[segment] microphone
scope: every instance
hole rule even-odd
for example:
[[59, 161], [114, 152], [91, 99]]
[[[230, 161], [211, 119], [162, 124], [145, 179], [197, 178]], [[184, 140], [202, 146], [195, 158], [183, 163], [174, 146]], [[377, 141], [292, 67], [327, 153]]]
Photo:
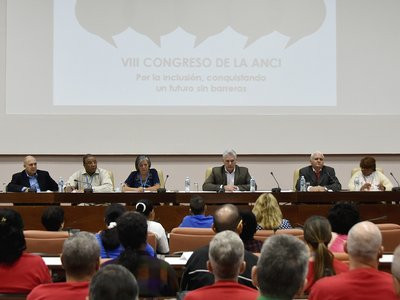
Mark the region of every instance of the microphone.
[[85, 187], [85, 185], [89, 187], [85, 188], [84, 189], [84, 193], [92, 193], [93, 191], [93, 189], [91, 183], [87, 182], [79, 181], [81, 180], [74, 179], [74, 182], [83, 184]]
[[222, 185], [220, 185], [216, 191], [218, 193], [224, 193], [225, 191], [224, 186]]
[[169, 177], [169, 173], [168, 175], [167, 173], [166, 178], [164, 182], [164, 187], [161, 187], [157, 189], [157, 193], [166, 193], [166, 188], [165, 188], [167, 181]]
[[393, 187], [392, 190], [392, 191], [399, 192], [400, 192], [400, 185], [398, 181], [395, 177], [391, 171], [390, 174], [393, 178], [397, 184], [398, 185], [397, 187]]
[[270, 173], [275, 181], [278, 187], [276, 188], [272, 188], [271, 192], [273, 193], [277, 193], [281, 192], [281, 189], [279, 183], [274, 175], [272, 171]]

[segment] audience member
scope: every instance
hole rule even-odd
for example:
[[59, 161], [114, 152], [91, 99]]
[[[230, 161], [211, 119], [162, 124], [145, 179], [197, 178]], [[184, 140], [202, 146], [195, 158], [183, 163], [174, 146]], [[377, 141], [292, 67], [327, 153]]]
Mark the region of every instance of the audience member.
[[110, 264], [104, 267], [99, 270], [93, 277], [90, 283], [89, 294], [89, 300], [137, 300], [139, 292], [137, 283], [135, 278], [133, 274], [123, 266]]
[[185, 297], [186, 300], [219, 299], [220, 297], [232, 300], [253, 300], [257, 298], [258, 292], [254, 289], [238, 283], [238, 276], [245, 270], [244, 253], [244, 248], [243, 243], [239, 237], [235, 232], [228, 230], [216, 234], [210, 243], [209, 248], [209, 259], [207, 262], [207, 269], [214, 275], [215, 283], [190, 292]]
[[[113, 203], [106, 208], [104, 218], [105, 224], [108, 228], [96, 234], [96, 238], [99, 244], [100, 248], [100, 258], [117, 258], [121, 254], [124, 249], [120, 243], [118, 234], [116, 226], [117, 226], [117, 219], [126, 212], [126, 207], [118, 203]], [[146, 242], [146, 252], [151, 256], [155, 256], [155, 253], [152, 247]]]
[[23, 230], [24, 225], [20, 214], [13, 210], [6, 208], [0, 208], [0, 293], [28, 293], [36, 286], [43, 283], [47, 283], [51, 281], [49, 270], [41, 257], [24, 252], [26, 245]]
[[139, 287], [139, 293], [140, 297], [175, 296], [178, 289], [178, 284], [175, 272], [171, 266], [166, 262], [155, 257], [151, 257], [145, 251], [147, 235], [147, 223], [146, 219], [142, 214], [135, 212], [125, 212], [117, 221], [117, 228], [120, 241], [125, 249], [117, 259], [111, 261], [110, 263], [116, 263], [124, 266], [134, 274], [137, 280]]
[[306, 247], [304, 243], [294, 236], [281, 234], [270, 237], [264, 242], [259, 260], [256, 267], [253, 268], [252, 275], [254, 283], [259, 289], [261, 295], [258, 300], [276, 299], [283, 300], [293, 299], [296, 294], [301, 295], [306, 279], [308, 259], [309, 255]]
[[152, 191], [156, 191], [160, 186], [160, 181], [157, 170], [151, 167], [151, 162], [150, 158], [146, 155], [138, 155], [135, 161], [135, 167], [136, 171], [131, 172], [125, 182], [123, 186], [123, 191], [130, 191], [143, 192], [146, 190]]
[[58, 184], [52, 179], [47, 171], [39, 170], [37, 168], [37, 162], [35, 157], [29, 155], [24, 158], [23, 162], [24, 170], [21, 172], [13, 174], [11, 181], [7, 186], [7, 192], [29, 192], [54, 191], [58, 191]]
[[[181, 287], [182, 290], [193, 290], [205, 286], [213, 284], [215, 280], [214, 275], [207, 270], [207, 265], [209, 249], [209, 245], [196, 249], [193, 253], [186, 264], [184, 273], [182, 278]], [[242, 230], [242, 224], [238, 208], [231, 204], [227, 204], [222, 206], [215, 212], [214, 217], [213, 230], [217, 233], [227, 230], [230, 230], [240, 234]], [[244, 256], [244, 260], [246, 263], [245, 271], [238, 277], [238, 283], [254, 288], [251, 279], [251, 269], [257, 262], [257, 257], [253, 254], [245, 250]]]
[[394, 289], [392, 276], [389, 273], [378, 271], [379, 259], [383, 252], [381, 232], [376, 225], [368, 221], [364, 221], [353, 226], [349, 232], [348, 239], [345, 245], [345, 249], [349, 255], [350, 266], [350, 270], [335, 276], [327, 277], [321, 279], [315, 283], [311, 290], [309, 300], [320, 299], [328, 300], [343, 299], [361, 300], [378, 299], [392, 300], [397, 299]]
[[254, 207], [252, 211], [256, 218], [258, 224], [257, 229], [260, 230], [264, 229], [267, 230], [290, 229], [293, 228], [287, 219], [283, 219], [282, 213], [279, 207], [279, 205], [275, 197], [270, 193], [265, 193], [260, 195], [256, 201]]
[[144, 199], [139, 201], [136, 205], [136, 211], [142, 214], [146, 217], [148, 226], [148, 231], [153, 233], [156, 237], [156, 248], [157, 246], [156, 252], [161, 254], [165, 254], [169, 253], [169, 246], [165, 230], [163, 226], [159, 223], [154, 221], [155, 215], [154, 209], [153, 205], [151, 201], [146, 199]]
[[34, 288], [28, 296], [26, 300], [68, 300], [72, 299], [77, 300], [85, 300], [88, 294], [89, 282], [98, 269], [100, 261], [99, 259], [100, 249], [96, 239], [92, 233], [84, 232], [78, 232], [78, 233], [69, 237], [64, 243], [61, 258], [62, 265], [66, 275], [66, 282], [43, 284]]
[[229, 192], [236, 191], [250, 191], [250, 181], [251, 177], [249, 173], [248, 168], [244, 167], [240, 167], [236, 165], [237, 159], [237, 154], [233, 149], [229, 149], [224, 152], [222, 156], [224, 165], [219, 167], [214, 167], [209, 177], [205, 181], [202, 187], [203, 191], [225, 191]]
[[84, 168], [73, 173], [68, 180], [66, 186], [65, 191], [68, 192], [78, 191], [81, 192], [88, 190], [95, 192], [113, 192], [113, 184], [108, 171], [97, 167], [97, 160], [95, 156], [90, 154], [86, 154], [83, 158], [83, 164]]
[[311, 165], [303, 168], [299, 170], [299, 178], [296, 184], [296, 190], [299, 191], [300, 189], [300, 180], [303, 175], [306, 182], [310, 185], [307, 191], [313, 192], [330, 191], [328, 190], [337, 191], [341, 190], [341, 185], [337, 177], [336, 177], [334, 168], [326, 166], [324, 166], [324, 156], [321, 152], [317, 151], [312, 153], [310, 157], [310, 161]]
[[261, 241], [254, 239], [254, 234], [256, 233], [257, 229], [257, 225], [256, 218], [252, 212], [250, 211], [241, 211], [240, 214], [243, 226], [242, 231], [240, 234], [240, 237], [243, 242], [245, 250], [255, 253], [259, 253], [261, 250], [262, 245], [262, 241]]
[[400, 300], [400, 244], [395, 250], [394, 252], [393, 259], [391, 267], [391, 270], [393, 278], [394, 288], [396, 293]]
[[43, 212], [41, 218], [41, 222], [47, 231], [60, 231], [63, 229], [64, 225], [64, 211], [62, 207], [58, 206], [48, 206]]
[[211, 216], [205, 216], [206, 205], [205, 204], [203, 198], [197, 195], [191, 197], [190, 202], [190, 209], [191, 215], [187, 216], [186, 215], [182, 221], [182, 223], [178, 226], [181, 227], [204, 228], [211, 228], [213, 223], [213, 217]]
[[393, 186], [389, 179], [380, 171], [376, 169], [376, 161], [372, 156], [367, 156], [362, 158], [360, 162], [360, 170], [355, 172], [350, 179], [348, 184], [348, 188], [352, 191], [388, 191], [392, 190]]
[[316, 281], [324, 277], [335, 275], [349, 270], [348, 265], [334, 258], [333, 254], [328, 250], [327, 246], [331, 238], [331, 228], [329, 222], [325, 217], [319, 216], [312, 216], [305, 221], [304, 228], [304, 238], [309, 248], [311, 253], [309, 261], [307, 279], [307, 284], [304, 292], [309, 293], [312, 286]]
[[360, 217], [359, 212], [356, 206], [352, 204], [348, 203], [337, 203], [329, 210], [328, 215], [328, 219], [330, 223], [332, 231], [332, 237], [330, 242], [328, 246], [329, 250], [333, 252], [344, 252], [344, 245], [347, 239], [348, 232], [356, 223], [360, 222]]

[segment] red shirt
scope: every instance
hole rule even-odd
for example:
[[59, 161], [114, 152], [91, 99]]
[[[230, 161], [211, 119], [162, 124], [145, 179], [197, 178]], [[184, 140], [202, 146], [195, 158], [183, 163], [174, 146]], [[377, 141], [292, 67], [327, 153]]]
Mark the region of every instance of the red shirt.
[[88, 295], [89, 282], [62, 282], [60, 283], [56, 283], [44, 284], [40, 285], [33, 289], [29, 295], [28, 294], [27, 300], [85, 300]]
[[388, 273], [379, 271], [373, 268], [358, 268], [335, 276], [327, 277], [321, 279], [316, 282], [312, 288], [308, 299], [311, 300], [319, 299], [328, 300], [344, 300], [348, 299], [355, 300], [375, 300], [379, 299], [390, 300], [397, 300], [394, 289], [392, 276]]
[[17, 261], [10, 265], [0, 264], [0, 292], [5, 293], [28, 293], [39, 284], [52, 282], [51, 281], [50, 273], [42, 258], [39, 256], [27, 253], [23, 253], [21, 257]]
[[[306, 292], [304, 293], [309, 293], [311, 288], [315, 282], [314, 281], [314, 274], [315, 276], [314, 267], [314, 261], [309, 261], [308, 268], [307, 280], [307, 284], [304, 290]], [[334, 258], [333, 263], [333, 267], [337, 276], [339, 274], [345, 272], [349, 271], [349, 266], [346, 264]]]
[[221, 281], [223, 280], [217, 282], [212, 285], [203, 287], [192, 291], [186, 294], [185, 300], [195, 300], [214, 299], [245, 300], [256, 300], [258, 296], [258, 291], [244, 285], [231, 281]]

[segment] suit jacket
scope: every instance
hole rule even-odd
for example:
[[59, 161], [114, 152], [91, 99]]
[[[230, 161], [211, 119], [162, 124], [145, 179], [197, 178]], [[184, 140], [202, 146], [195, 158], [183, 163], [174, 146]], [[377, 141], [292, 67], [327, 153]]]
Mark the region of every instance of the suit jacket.
[[[21, 171], [23, 172], [13, 174], [11, 182], [7, 185], [7, 191], [10, 192], [21, 192], [22, 187], [26, 187], [29, 188], [30, 186], [29, 179], [27, 175], [25, 170]], [[58, 191], [58, 184], [52, 179], [47, 171], [39, 170], [37, 170], [37, 180], [41, 191], [45, 191], [49, 190], [54, 191]]]
[[[203, 191], [218, 191], [221, 185], [227, 185], [227, 178], [225, 172], [225, 166], [219, 167], [214, 167], [211, 174], [205, 181], [202, 187]], [[235, 169], [234, 185], [238, 186], [240, 191], [250, 191], [250, 181], [251, 177], [249, 173], [248, 168], [236, 166]]]
[[311, 165], [300, 169], [299, 173], [299, 177], [296, 184], [296, 190], [299, 191], [300, 189], [300, 180], [301, 176], [304, 176], [306, 181], [310, 183], [310, 186], [323, 186], [330, 190], [337, 191], [341, 191], [341, 185], [337, 177], [336, 177], [334, 168], [326, 166], [323, 167], [321, 171], [320, 180], [318, 181], [315, 173]]

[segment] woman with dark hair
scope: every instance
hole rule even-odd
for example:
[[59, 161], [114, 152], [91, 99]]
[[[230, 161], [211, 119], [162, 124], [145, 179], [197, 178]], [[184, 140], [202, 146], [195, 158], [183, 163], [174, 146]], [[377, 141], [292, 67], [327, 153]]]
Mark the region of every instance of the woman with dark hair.
[[39, 284], [52, 282], [48, 268], [41, 257], [24, 252], [26, 245], [23, 230], [23, 221], [19, 213], [11, 209], [3, 208], [0, 211], [0, 293], [28, 293]]
[[243, 229], [242, 227], [242, 231], [240, 234], [240, 238], [242, 239], [244, 246], [244, 248], [248, 251], [255, 253], [261, 253], [262, 241], [256, 240], [254, 238], [254, 234], [256, 233], [257, 229], [257, 223], [255, 215], [250, 211], [241, 211], [240, 214], [242, 221]]
[[360, 222], [360, 216], [358, 210], [354, 205], [347, 203], [336, 203], [330, 210], [328, 214], [328, 219], [332, 229], [332, 238], [329, 244], [329, 250], [333, 252], [344, 252], [344, 244], [347, 240], [347, 235], [352, 226], [359, 222]]
[[127, 179], [126, 179], [124, 184], [122, 188], [123, 191], [130, 191], [143, 192], [146, 190], [153, 191], [157, 191], [158, 188], [160, 188], [160, 180], [158, 176], [157, 170], [151, 167], [151, 162], [150, 158], [146, 155], [138, 155], [135, 161], [135, 167], [136, 171], [131, 172]]
[[178, 289], [178, 284], [175, 272], [171, 266], [166, 262], [157, 258], [150, 256], [144, 251], [147, 237], [147, 220], [142, 214], [135, 212], [127, 212], [120, 217], [117, 222], [117, 229], [120, 241], [125, 249], [121, 254], [114, 262], [124, 266], [134, 274], [137, 280], [139, 287], [139, 291], [140, 297], [175, 296]]
[[304, 232], [304, 238], [311, 252], [309, 263], [307, 278], [307, 284], [304, 292], [309, 293], [312, 286], [316, 281], [324, 277], [335, 275], [344, 272], [348, 271], [348, 266], [335, 258], [331, 251], [328, 250], [327, 246], [331, 238], [331, 228], [329, 222], [325, 217], [319, 216], [312, 216], [306, 220], [303, 228]]
[[144, 199], [139, 201], [136, 205], [136, 211], [144, 215], [147, 219], [148, 231], [153, 233], [156, 238], [157, 250], [156, 248], [157, 253], [164, 254], [169, 253], [169, 246], [167, 238], [164, 227], [159, 223], [154, 221], [155, 215], [154, 209], [153, 205], [151, 201], [147, 199]]
[[[117, 258], [121, 254], [124, 249], [120, 243], [116, 226], [117, 226], [117, 219], [126, 212], [126, 208], [122, 205], [118, 203], [114, 203], [106, 208], [105, 212], [104, 219], [107, 229], [103, 230], [95, 235], [99, 243], [100, 249], [100, 258]], [[146, 252], [148, 252], [150, 256], [155, 256], [154, 250], [150, 245], [146, 243]]]

